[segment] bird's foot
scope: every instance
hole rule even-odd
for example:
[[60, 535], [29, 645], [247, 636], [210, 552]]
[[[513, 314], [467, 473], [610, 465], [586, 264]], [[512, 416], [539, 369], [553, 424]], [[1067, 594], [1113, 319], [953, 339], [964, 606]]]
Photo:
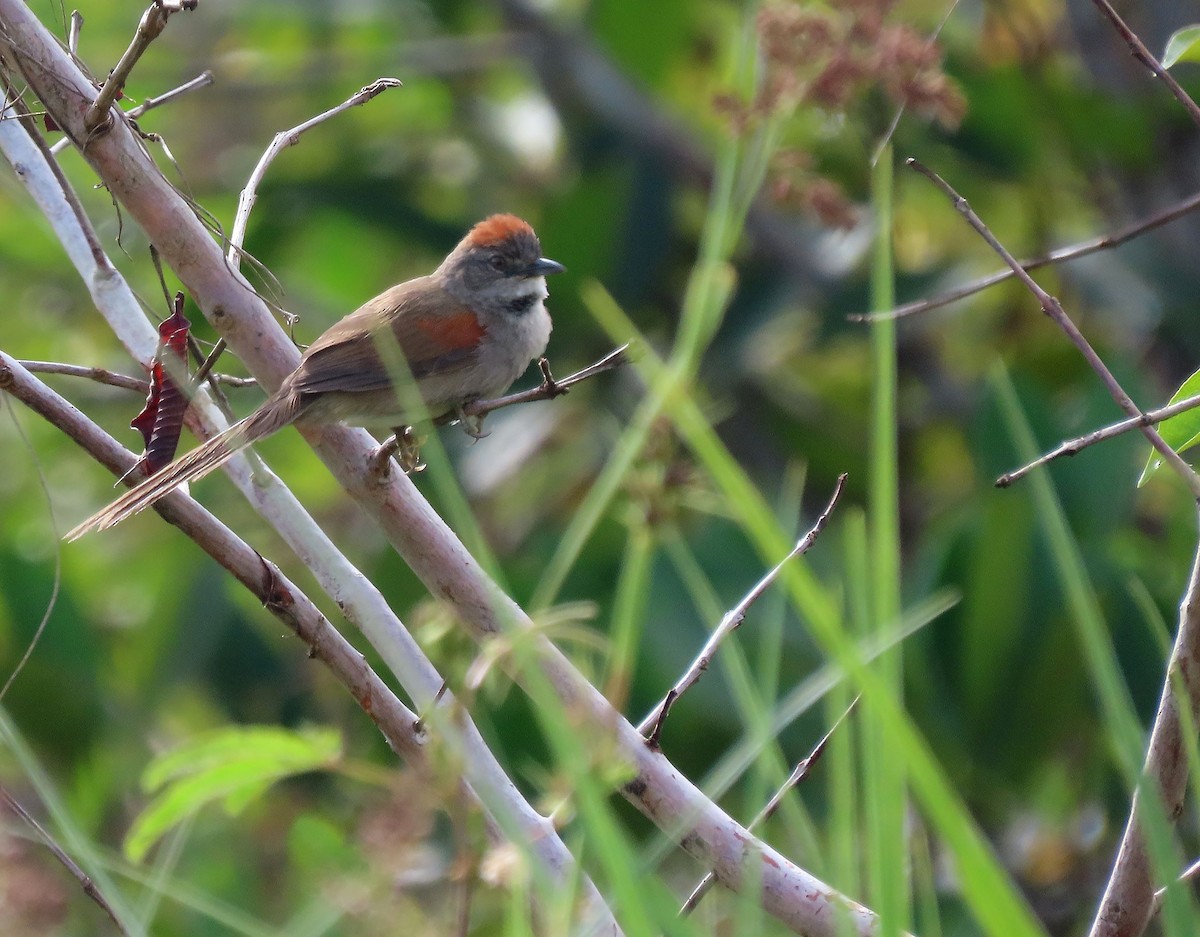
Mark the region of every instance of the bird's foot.
[[456, 418], [467, 435], [471, 436], [473, 440], [477, 440], [488, 437], [491, 434], [482, 430], [484, 415], [470, 415], [465, 412], [465, 404], [456, 410]]
[[411, 426], [396, 427], [393, 434], [378, 447], [370, 457], [372, 471], [379, 477], [385, 476], [389, 470], [391, 457], [395, 456], [402, 471], [406, 474], [413, 474], [423, 471], [426, 467], [420, 458], [420, 447], [422, 440], [414, 431]]

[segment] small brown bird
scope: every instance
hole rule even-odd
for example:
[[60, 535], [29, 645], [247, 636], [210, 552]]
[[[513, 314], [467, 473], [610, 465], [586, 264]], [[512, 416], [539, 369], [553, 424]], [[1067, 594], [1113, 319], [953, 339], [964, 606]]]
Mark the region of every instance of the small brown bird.
[[241, 449], [293, 423], [405, 426], [415, 419], [394, 381], [401, 353], [432, 419], [458, 413], [469, 401], [501, 395], [546, 348], [552, 324], [543, 302], [548, 295], [544, 275], [564, 271], [563, 265], [541, 256], [541, 246], [531, 226], [516, 216], [498, 213], [476, 224], [433, 273], [398, 284], [371, 300], [324, 332], [304, 353], [299, 365], [255, 412], [146, 479], [65, 536], [72, 541], [91, 531], [107, 529], [154, 503], [182, 483], [200, 478], [219, 467]]

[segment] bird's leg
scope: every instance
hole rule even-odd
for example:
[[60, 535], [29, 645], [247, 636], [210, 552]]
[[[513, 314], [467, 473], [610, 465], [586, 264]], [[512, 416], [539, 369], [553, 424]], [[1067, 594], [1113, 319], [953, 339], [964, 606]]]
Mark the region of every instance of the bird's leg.
[[371, 466], [374, 473], [381, 476], [386, 474], [391, 457], [395, 455], [404, 474], [413, 474], [425, 470], [425, 464], [420, 461], [420, 449], [421, 439], [416, 434], [411, 426], [394, 427], [393, 434], [379, 446], [371, 456]]

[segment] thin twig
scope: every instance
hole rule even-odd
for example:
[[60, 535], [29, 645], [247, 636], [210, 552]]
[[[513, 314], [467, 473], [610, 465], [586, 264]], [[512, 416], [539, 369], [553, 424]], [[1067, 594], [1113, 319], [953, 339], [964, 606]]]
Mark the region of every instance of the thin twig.
[[472, 402], [463, 407], [463, 415], [471, 417], [479, 417], [508, 406], [541, 400], [552, 399], [567, 393], [572, 386], [594, 377], [622, 366], [628, 362], [630, 345], [626, 343], [590, 365], [561, 379], [556, 379], [550, 374], [548, 360], [544, 357], [538, 360], [544, 381], [536, 387], [497, 398]]
[[213, 72], [206, 69], [194, 78], [175, 88], [156, 96], [145, 99], [141, 104], [134, 107], [125, 113], [128, 119], [136, 119], [149, 111], [167, 104], [189, 93], [212, 85], [214, 80]]
[[1161, 81], [1165, 84], [1175, 98], [1182, 104], [1196, 124], [1200, 127], [1200, 108], [1174, 78], [1149, 51], [1139, 38], [1121, 18], [1107, 0], [1093, 0], [1094, 4], [1111, 23], [1128, 46], [1133, 57], [1142, 63]]
[[34, 833], [36, 837], [51, 853], [62, 866], [76, 879], [84, 893], [107, 914], [121, 935], [128, 935], [129, 932], [94, 881], [66, 852], [51, 835], [16, 799], [6, 787], [0, 785], [0, 797], [12, 812], [20, 818]]
[[[773, 816], [787, 794], [807, 778], [822, 756], [833, 734], [852, 713], [858, 702], [857, 696], [842, 715], [818, 742], [806, 757], [798, 762], [788, 777], [772, 796], [768, 802], [748, 825], [747, 830], [754, 831]], [[693, 890], [680, 909], [681, 916], [689, 915], [717, 881], [717, 875], [710, 870]]]
[[147, 381], [101, 368], [87, 367], [58, 362], [21, 360], [20, 364], [31, 372], [64, 375], [87, 379], [106, 385], [146, 394], [149, 386]]
[[844, 472], [838, 478], [828, 504], [811, 527], [784, 558], [763, 576], [723, 618], [686, 671], [652, 712], [645, 717], [637, 728], [645, 736], [647, 747], [658, 749], [664, 723], [673, 705], [701, 676], [708, 667], [721, 642], [742, 624], [750, 607], [761, 597], [791, 560], [808, 551], [824, 528], [842, 493], [847, 476]]
[[[257, 190], [269, 166], [283, 150], [298, 143], [301, 136], [307, 131], [349, 109], [366, 103], [388, 89], [402, 87], [402, 82], [398, 78], [382, 77], [367, 85], [338, 105], [290, 129], [277, 133], [263, 154], [240, 194], [234, 222], [230, 236], [227, 258], [233, 269], [239, 268], [249, 216], [257, 200]], [[197, 382], [207, 375], [226, 348], [225, 338], [219, 338], [210, 354], [197, 372]]]
[[[1065, 262], [1121, 246], [1145, 233], [1166, 225], [1200, 208], [1200, 193], [1196, 193], [1170, 207], [1134, 223], [1116, 232], [1053, 251], [1041, 257], [1020, 261], [1019, 266], [1027, 272], [1052, 265]], [[969, 282], [957, 288], [930, 298], [914, 301], [883, 312], [850, 314], [847, 321], [858, 322], [898, 319], [936, 309], [976, 294], [990, 287], [1013, 278], [1016, 272], [1007, 268]]]
[[1026, 465], [997, 477], [994, 483], [996, 487], [1005, 488], [1019, 480], [1038, 467], [1063, 456], [1071, 457], [1086, 448], [1143, 426], [1157, 424], [1169, 418], [1200, 406], [1200, 394], [1158, 409], [1147, 411], [1139, 417], [1132, 417], [1064, 442]]
[[[1131, 416], [1140, 419], [1145, 415], [1132, 400], [1057, 300], [1036, 283], [1007, 249], [1003, 246], [960, 194], [935, 172], [926, 167], [917, 160], [909, 157], [905, 164], [923, 175], [945, 194], [968, 223], [1001, 258], [1039, 302], [1043, 310], [1064, 332], [1099, 378], [1119, 407]], [[1145, 425], [1137, 427], [1156, 450], [1181, 478], [1195, 497], [1200, 498], [1200, 477], [1162, 438], [1152, 426]]]
[[[870, 164], [873, 168], [879, 161], [886, 148], [891, 141], [907, 107], [907, 101], [902, 101], [897, 107], [887, 128], [876, 144], [870, 159]], [[932, 50], [949, 20], [962, 0], [952, 0], [934, 31], [927, 37], [924, 50], [927, 54]]]
[[[167, 104], [192, 91], [209, 86], [214, 82], [212, 71], [205, 70], [201, 74], [187, 82], [156, 97], [147, 98], [144, 102], [124, 113], [128, 119], [134, 120], [149, 111]], [[50, 152], [56, 155], [71, 145], [71, 139], [65, 136], [53, 144], [50, 148]]]
[[[1185, 884], [1193, 880], [1200, 875], [1200, 859], [1193, 863], [1180, 874], [1174, 884]], [[1151, 917], [1156, 916], [1160, 911], [1168, 890], [1169, 886], [1165, 886], [1154, 892], [1154, 900], [1151, 912]]]

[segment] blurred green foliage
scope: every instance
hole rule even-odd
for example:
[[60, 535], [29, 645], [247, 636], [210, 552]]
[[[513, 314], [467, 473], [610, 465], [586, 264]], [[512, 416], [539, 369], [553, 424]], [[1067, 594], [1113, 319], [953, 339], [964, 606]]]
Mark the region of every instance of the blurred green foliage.
[[[246, 242], [304, 342], [389, 284], [428, 271], [474, 220], [499, 209], [524, 214], [568, 273], [553, 282], [550, 360], [562, 375], [611, 347], [581, 296], [598, 280], [656, 346], [672, 340], [707, 210], [706, 172], [734, 129], [714, 100], [731, 89], [737, 39], [754, 26], [754, 11], [728, 0], [548, 2], [410, 1], [208, 4], [175, 18], [135, 70], [127, 92], [137, 102], [212, 68], [216, 83], [140, 120], [167, 141], [173, 161], [150, 143], [166, 173], [228, 228], [239, 189], [273, 134], [332, 106], [379, 75], [398, 75], [406, 85], [313, 130], [275, 162], [261, 190]], [[111, 479], [50, 427], [0, 397], [0, 677], [10, 673], [49, 606], [46, 633], [3, 703], [78, 824], [164, 933], [397, 933], [449, 933], [458, 879], [479, 872], [474, 933], [517, 933], [501, 894], [519, 887], [494, 854], [462, 869], [461, 830], [399, 767], [354, 703], [259, 606], [153, 514], [68, 548], [57, 536], [109, 498]], [[899, 325], [899, 462], [904, 602], [916, 603], [949, 586], [962, 601], [904, 644], [907, 709], [1051, 933], [1074, 933], [1094, 905], [1128, 801], [1032, 492], [992, 488], [994, 476], [1019, 464], [991, 375], [1001, 360], [1043, 448], [1121, 416], [1088, 369], [1023, 290], [1009, 283]], [[867, 308], [870, 158], [894, 111], [875, 90], [845, 114], [804, 107], [778, 130], [792, 161], [776, 161], [735, 252], [736, 292], [691, 390], [787, 528], [805, 528], [842, 472], [850, 473], [845, 502], [808, 559], [831, 589], [844, 591], [854, 509], [865, 497], [871, 367], [866, 327], [846, 318]], [[895, 128], [896, 156], [915, 155], [953, 182], [1015, 255], [1029, 256], [1123, 226], [1196, 188], [1196, 128], [1091, 13], [1050, 0], [959, 6], [940, 34], [948, 71], [967, 106], [954, 130], [906, 113]], [[588, 602], [546, 626], [588, 673], [621, 691], [623, 712], [639, 720], [687, 665], [715, 621], [761, 574], [763, 564], [710, 479], [663, 421], [571, 570], [558, 602]], [[1147, 447], [1128, 435], [1049, 469], [1139, 715], [1152, 717], [1163, 675], [1162, 621], [1171, 626], [1197, 536], [1186, 491], [1164, 471], [1136, 490]], [[496, 413], [481, 443], [443, 429], [450, 460], [515, 598], [526, 602], [645, 389], [631, 369], [581, 386], [564, 399]], [[1200, 222], [1188, 217], [1119, 249], [1039, 273], [1140, 404], [1162, 403], [1200, 360], [1193, 313], [1200, 275], [1193, 258]], [[157, 849], [143, 890], [129, 880], [118, 847], [148, 798], [136, 781], [154, 756], [227, 724], [336, 727], [354, 768], [285, 780], [235, 816], [203, 810]], [[19, 357], [133, 370], [13, 173], [0, 172], [0, 349]], [[477, 654], [293, 433], [260, 450], [419, 636], [454, 684]], [[900, 301], [930, 295], [997, 268], [997, 260], [926, 181], [898, 169], [894, 238]], [[486, 682], [472, 710], [523, 791], [550, 810], [565, 787], [525, 699], [496, 674]], [[688, 777], [699, 778], [748, 730], [744, 711], [731, 703], [739, 678], [720, 664], [672, 712], [663, 749]], [[0, 878], [41, 882], [43, 903], [1, 903], [3, 933], [98, 933], [97, 912], [41, 853], [17, 840], [0, 855]], [[823, 662], [801, 619], [771, 598], [755, 608], [736, 639], [770, 706]], [[113, 258], [150, 308], [165, 314], [143, 235], [117, 213], [76, 152], [61, 158]], [[853, 892], [855, 877], [804, 828], [837, 817], [839, 795], [817, 770], [766, 838]], [[721, 804], [747, 819], [832, 720], [832, 705], [794, 723]], [[87, 5], [79, 55], [99, 77], [115, 63], [137, 20], [131, 5], [99, 0]], [[197, 496], [307, 589], [312, 581], [221, 478], [196, 485]], [[133, 448], [131, 394], [58, 376], [47, 380]], [[858, 222], [837, 229], [785, 199], [798, 169], [802, 182], [834, 181]], [[928, 867], [944, 934], [976, 934], [932, 842]], [[1154, 50], [1194, 12], [1168, 1], [1131, 23]], [[912, 0], [892, 14], [929, 36], [945, 5]], [[606, 655], [617, 614], [636, 623], [626, 673]], [[41, 792], [15, 758], [0, 754], [3, 783], [33, 805]], [[673, 857], [662, 878], [681, 893], [704, 871]], [[633, 554], [645, 565], [636, 594], [619, 593]], [[1182, 818], [1183, 854], [1196, 853], [1196, 810]], [[39, 3], [36, 11], [62, 35], [62, 7]], [[629, 830], [653, 844], [648, 824], [620, 806]], [[240, 413], [261, 398], [251, 389], [230, 392]], [[338, 609], [312, 587], [309, 592], [340, 627]], [[211, 341], [212, 329], [189, 307], [198, 335]], [[1177, 77], [1200, 88], [1186, 63]]]

